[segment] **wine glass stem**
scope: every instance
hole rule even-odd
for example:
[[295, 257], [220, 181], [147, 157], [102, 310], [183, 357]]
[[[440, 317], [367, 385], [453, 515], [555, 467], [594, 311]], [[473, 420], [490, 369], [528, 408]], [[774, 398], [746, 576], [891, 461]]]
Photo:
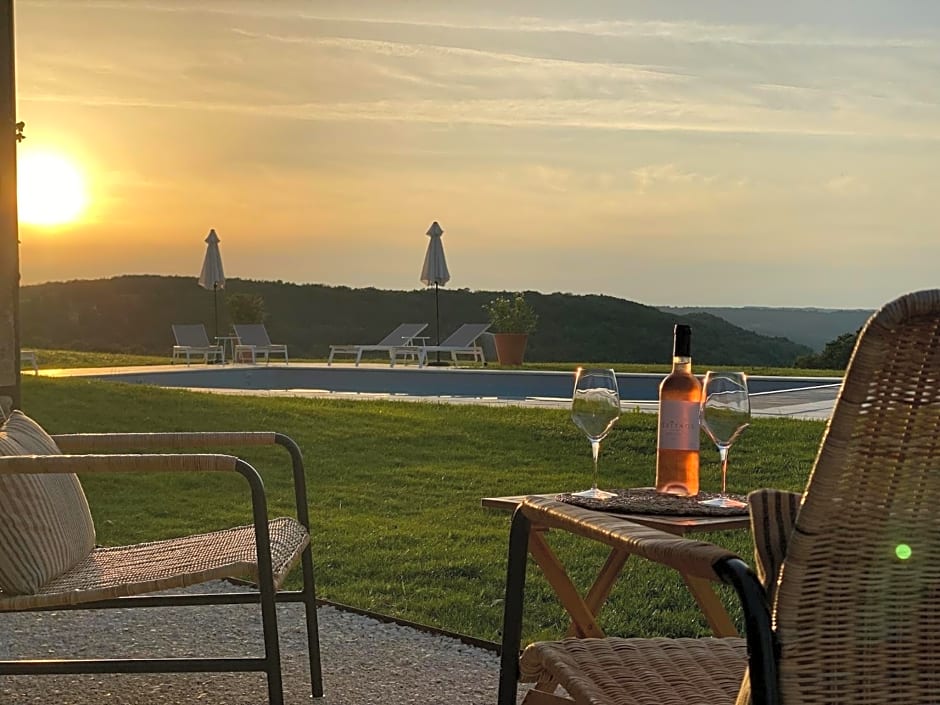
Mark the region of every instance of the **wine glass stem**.
[[722, 481], [722, 485], [721, 494], [724, 495], [727, 493], [726, 488], [727, 466], [728, 462], [728, 456], [729, 446], [719, 446], [718, 449], [721, 463]]
[[593, 463], [593, 478], [592, 489], [597, 490], [598, 488], [598, 461], [600, 446], [600, 442], [592, 440], [591, 443]]

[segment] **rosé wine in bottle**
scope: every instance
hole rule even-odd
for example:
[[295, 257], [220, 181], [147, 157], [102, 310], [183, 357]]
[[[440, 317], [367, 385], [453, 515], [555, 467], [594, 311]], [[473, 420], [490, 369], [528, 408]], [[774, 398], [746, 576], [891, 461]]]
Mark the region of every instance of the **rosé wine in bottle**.
[[699, 459], [701, 382], [691, 373], [691, 330], [689, 326], [676, 324], [674, 334], [674, 347], [672, 371], [662, 382], [659, 388], [659, 415], [656, 462], [656, 491], [688, 496], [699, 494]]

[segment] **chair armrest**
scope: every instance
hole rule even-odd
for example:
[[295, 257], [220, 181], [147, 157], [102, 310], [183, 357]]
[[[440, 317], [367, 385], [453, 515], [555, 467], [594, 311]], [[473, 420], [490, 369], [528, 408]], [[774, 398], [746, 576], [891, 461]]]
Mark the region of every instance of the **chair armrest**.
[[750, 694], [750, 705], [780, 705], [779, 676], [777, 665], [779, 661], [779, 645], [772, 625], [769, 602], [765, 589], [755, 572], [740, 559], [731, 559], [717, 563], [716, 569], [724, 581], [734, 587], [742, 608], [747, 646], [748, 664], [746, 687]]
[[302, 454], [298, 445], [288, 436], [275, 432], [209, 432], [108, 433], [57, 434], [51, 437], [64, 453], [98, 453], [111, 450], [121, 450], [150, 451], [162, 448], [176, 450], [219, 447], [257, 447], [278, 444], [286, 449], [291, 458], [297, 519], [310, 532], [310, 525], [306, 486], [306, 476]]
[[129, 450], [142, 451], [160, 449], [184, 449], [218, 447], [263, 446], [278, 443], [277, 433], [271, 432], [162, 432], [158, 433], [97, 433], [57, 434], [51, 436], [63, 453], [92, 453], [111, 450]]
[[[259, 539], [268, 542], [266, 495], [261, 477], [251, 465], [235, 456], [219, 454], [135, 454], [131, 455], [101, 454], [83, 455], [29, 455], [0, 457], [0, 474], [108, 473], [193, 472], [238, 472], [248, 481], [251, 493], [253, 518]], [[270, 554], [266, 559], [270, 564]]]
[[37, 474], [78, 473], [85, 474], [111, 472], [124, 473], [168, 472], [228, 472], [238, 470], [239, 463], [246, 466], [256, 473], [250, 465], [232, 455], [214, 454], [89, 454], [85, 455], [29, 455], [0, 457], [0, 474]]
[[546, 497], [530, 496], [523, 501], [519, 509], [534, 525], [559, 528], [611, 546], [625, 549], [631, 553], [672, 568], [686, 575], [722, 582], [723, 578], [716, 571], [714, 566], [721, 561], [738, 558], [737, 554], [713, 544], [681, 537], [634, 523], [616, 514], [599, 512], [556, 501]]

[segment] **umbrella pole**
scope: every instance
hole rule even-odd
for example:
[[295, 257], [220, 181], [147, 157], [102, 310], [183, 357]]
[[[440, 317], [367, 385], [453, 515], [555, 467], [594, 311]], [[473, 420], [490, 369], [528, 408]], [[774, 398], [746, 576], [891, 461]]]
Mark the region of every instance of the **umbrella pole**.
[[[437, 346], [440, 346], [440, 329], [439, 306], [439, 284], [435, 282], [435, 296], [436, 318], [436, 332]], [[437, 362], [440, 363], [440, 350], [438, 350], [436, 356]]]
[[213, 286], [214, 297], [213, 295], [214, 303], [214, 331], [216, 342], [218, 342], [218, 285], [216, 282]]

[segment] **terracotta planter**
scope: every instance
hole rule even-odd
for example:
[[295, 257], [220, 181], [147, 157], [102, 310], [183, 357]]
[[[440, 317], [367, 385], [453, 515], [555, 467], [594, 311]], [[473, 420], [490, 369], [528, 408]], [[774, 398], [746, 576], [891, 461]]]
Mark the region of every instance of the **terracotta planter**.
[[518, 366], [522, 364], [528, 336], [526, 333], [495, 333], [493, 336], [497, 354], [498, 360], [501, 365]]

